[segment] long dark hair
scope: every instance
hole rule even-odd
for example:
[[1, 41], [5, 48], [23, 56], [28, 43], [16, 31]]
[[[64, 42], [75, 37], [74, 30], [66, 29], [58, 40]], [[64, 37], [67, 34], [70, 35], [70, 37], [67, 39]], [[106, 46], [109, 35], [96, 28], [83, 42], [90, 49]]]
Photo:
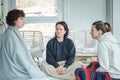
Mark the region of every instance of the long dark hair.
[[112, 31], [112, 27], [109, 23], [100, 21], [97, 21], [92, 24], [93, 25], [94, 25], [98, 32], [100, 30], [102, 31], [102, 35], [103, 34], [107, 32], [111, 32]]
[[[69, 33], [69, 29], [67, 23], [64, 21], [60, 21], [56, 23], [55, 27], [57, 27], [58, 24], [61, 24], [64, 28], [66, 32], [64, 35], [64, 38], [68, 38], [67, 37]], [[56, 39], [56, 35], [55, 33], [55, 37]]]

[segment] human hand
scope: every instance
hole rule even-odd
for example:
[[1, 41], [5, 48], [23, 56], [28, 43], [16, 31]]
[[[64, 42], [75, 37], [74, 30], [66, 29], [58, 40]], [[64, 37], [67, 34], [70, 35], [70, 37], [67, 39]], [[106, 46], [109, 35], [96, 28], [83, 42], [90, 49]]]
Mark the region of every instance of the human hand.
[[56, 72], [60, 75], [63, 75], [65, 73], [66, 69], [65, 67], [61, 66], [60, 66], [56, 68]]

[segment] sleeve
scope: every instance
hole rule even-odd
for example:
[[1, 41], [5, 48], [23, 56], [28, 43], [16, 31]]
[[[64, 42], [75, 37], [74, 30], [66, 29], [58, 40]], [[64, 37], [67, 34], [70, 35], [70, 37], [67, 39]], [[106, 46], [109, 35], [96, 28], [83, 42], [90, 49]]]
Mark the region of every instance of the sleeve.
[[93, 47], [94, 48], [85, 48], [80, 52], [85, 53], [97, 54], [97, 48]]
[[68, 68], [74, 61], [75, 59], [75, 52], [76, 52], [74, 44], [71, 39], [70, 43], [66, 44], [71, 47], [69, 48], [71, 49], [67, 49], [69, 50], [68, 53], [67, 59], [65, 63], [64, 67]]
[[53, 45], [55, 44], [53, 44], [49, 42], [48, 41], [46, 52], [46, 59], [47, 63], [52, 65], [56, 68], [60, 65], [56, 62], [54, 54], [54, 51], [52, 51], [54, 47]]
[[84, 53], [88, 53], [97, 54], [98, 42], [97, 40], [92, 40], [89, 46], [84, 48], [81, 52]]
[[109, 69], [109, 53], [108, 55], [109, 52], [108, 51], [107, 44], [106, 44], [103, 42], [99, 44], [98, 49], [98, 57], [100, 65], [100, 67], [96, 70], [102, 72], [107, 72]]

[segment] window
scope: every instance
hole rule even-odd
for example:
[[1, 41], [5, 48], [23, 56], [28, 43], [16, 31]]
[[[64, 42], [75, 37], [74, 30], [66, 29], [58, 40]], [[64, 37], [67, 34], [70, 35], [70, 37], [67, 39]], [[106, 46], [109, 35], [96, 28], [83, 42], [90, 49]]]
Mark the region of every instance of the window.
[[27, 23], [24, 28], [20, 30], [29, 30], [27, 29], [35, 30], [39, 30], [46, 34], [45, 32], [54, 32], [55, 24], [57, 21], [62, 20], [63, 5], [62, 6], [63, 0], [23, 0], [25, 1], [21, 0], [16, 0], [16, 8], [24, 10], [24, 11], [26, 15], [26, 23]]
[[15, 5], [11, 7], [15, 8], [16, 6], [16, 8], [24, 10], [24, 11], [26, 15], [25, 19], [26, 23], [24, 27], [21, 29], [19, 30], [28, 30], [41, 31], [43, 34], [44, 40], [47, 41], [49, 41], [47, 40], [54, 36], [55, 28], [55, 24], [58, 20], [59, 21], [63, 20], [63, 1], [65, 0], [23, 0], [25, 1], [21, 0], [16, 0], [16, 2], [13, 1], [15, 0], [11, 0], [13, 5], [14, 3]]
[[27, 17], [28, 16], [56, 16], [57, 14], [57, 3], [56, 5], [57, 1], [58, 0], [24, 0], [24, 3], [23, 0], [16, 0], [16, 7], [20, 9], [23, 9], [25, 12]]
[[24, 3], [23, 0], [16, 0], [16, 8], [24, 10], [24, 11], [26, 14], [26, 21], [31, 23], [32, 21], [32, 23], [35, 22], [35, 23], [38, 22], [38, 23], [41, 22], [48, 22], [46, 23], [51, 22], [49, 23], [53, 22], [55, 23], [56, 21], [61, 20], [62, 20], [63, 16], [62, 13], [63, 15], [63, 7], [62, 3], [63, 5], [63, 0], [24, 0]]

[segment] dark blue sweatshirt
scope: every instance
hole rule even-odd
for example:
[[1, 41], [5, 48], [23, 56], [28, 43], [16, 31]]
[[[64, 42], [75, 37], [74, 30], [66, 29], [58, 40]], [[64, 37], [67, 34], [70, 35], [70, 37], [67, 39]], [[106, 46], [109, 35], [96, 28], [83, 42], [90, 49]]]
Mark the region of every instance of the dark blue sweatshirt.
[[46, 49], [47, 47], [46, 52], [46, 59], [47, 63], [52, 65], [56, 68], [60, 65], [56, 62], [62, 61], [66, 61], [64, 67], [68, 68], [74, 61], [75, 59], [75, 52], [76, 52], [74, 44], [72, 40], [68, 38], [64, 39], [64, 41], [60, 42], [58, 42], [56, 38], [51, 39], [47, 44], [47, 45]]

